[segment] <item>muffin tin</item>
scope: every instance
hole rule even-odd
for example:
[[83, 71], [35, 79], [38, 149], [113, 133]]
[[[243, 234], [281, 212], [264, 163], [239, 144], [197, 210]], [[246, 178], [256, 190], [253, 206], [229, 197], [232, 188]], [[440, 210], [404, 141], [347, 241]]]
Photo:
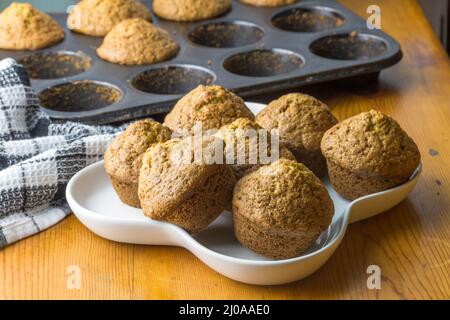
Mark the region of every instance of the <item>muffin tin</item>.
[[[153, 65], [137, 66], [122, 66], [103, 61], [94, 52], [104, 39], [73, 33], [66, 28], [67, 14], [51, 14], [65, 29], [66, 40], [50, 48], [32, 52], [0, 50], [0, 58], [10, 56], [25, 64], [32, 77], [32, 85], [38, 90], [44, 110], [53, 118], [105, 123], [127, 120], [169, 111], [176, 101], [184, 94], [200, 84], [220, 84], [232, 90], [241, 96], [246, 96], [304, 85], [377, 72], [398, 62], [402, 56], [399, 44], [393, 39], [379, 30], [368, 30], [365, 21], [340, 4], [329, 0], [316, 1], [302, 1], [292, 5], [279, 8], [264, 8], [245, 5], [233, 0], [231, 11], [218, 18], [195, 23], [179, 23], [162, 20], [153, 15], [154, 24], [168, 30], [181, 46], [180, 52], [174, 59]], [[143, 1], [150, 7], [152, 1]]]

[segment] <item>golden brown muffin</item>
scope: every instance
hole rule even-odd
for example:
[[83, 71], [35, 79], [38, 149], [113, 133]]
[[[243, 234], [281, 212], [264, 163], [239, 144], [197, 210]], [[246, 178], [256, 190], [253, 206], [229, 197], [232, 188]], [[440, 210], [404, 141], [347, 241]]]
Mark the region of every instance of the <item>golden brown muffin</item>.
[[292, 152], [299, 162], [304, 164], [319, 177], [323, 176], [327, 173], [326, 162], [321, 153], [320, 146], [323, 133], [337, 123], [336, 119], [325, 104], [311, 96], [305, 94], [295, 93], [282, 96], [278, 99], [273, 101], [257, 115], [256, 122], [267, 130], [278, 129], [281, 142]]
[[288, 5], [292, 4], [298, 1], [299, 0], [240, 0], [242, 3], [255, 6], [268, 7], [276, 7]]
[[97, 54], [103, 59], [113, 63], [129, 65], [134, 65], [151, 64], [167, 60], [174, 57], [178, 53], [179, 47], [177, 43], [172, 39], [168, 32], [160, 28], [154, 26], [149, 22], [140, 18], [135, 18], [122, 21], [118, 24], [106, 35], [102, 44], [97, 50]]
[[144, 5], [138, 1], [132, 0], [82, 0], [73, 8], [69, 14], [67, 21], [68, 28], [74, 31], [88, 35], [95, 36], [105, 36], [115, 25], [124, 20], [132, 18], [140, 18], [151, 21], [151, 14], [149, 9]]
[[164, 124], [181, 135], [186, 135], [193, 133], [196, 123], [201, 122], [203, 131], [211, 129], [219, 129], [224, 125], [228, 124], [239, 118], [247, 118], [254, 121], [254, 115], [247, 107], [242, 99], [230, 91], [221, 86], [208, 86], [200, 85], [180, 99], [169, 114], [166, 116]]
[[153, 9], [156, 15], [166, 20], [190, 22], [213, 18], [228, 12], [231, 7], [231, 0], [153, 0]]
[[[149, 148], [144, 157], [140, 173], [139, 184], [139, 197], [145, 214], [153, 219], [165, 221], [178, 225], [191, 233], [195, 233], [205, 228], [212, 222], [225, 210], [229, 208], [232, 196], [232, 192], [235, 181], [232, 171], [228, 166], [220, 164], [209, 164], [202, 159], [198, 161], [192, 161], [194, 147], [190, 146], [191, 136], [183, 139], [173, 139], [163, 143], [159, 143]], [[211, 140], [205, 139], [202, 143], [204, 149], [212, 147]]]
[[317, 239], [322, 232], [328, 227], [331, 222], [334, 211], [334, 205], [325, 187], [317, 177], [302, 164], [291, 160], [282, 159], [268, 166], [264, 166], [244, 177], [236, 184], [233, 197], [233, 210], [235, 234], [239, 241], [248, 248], [262, 255], [278, 259], [285, 259], [297, 256], [306, 251]]
[[18, 3], [14, 2], [0, 13], [0, 49], [15, 50], [34, 50], [49, 47], [63, 40], [64, 38], [64, 30], [55, 20], [48, 15], [38, 10], [28, 3]]
[[336, 190], [344, 197], [352, 200], [370, 194], [382, 191], [400, 185], [409, 179], [420, 163], [420, 154], [416, 144], [402, 129], [396, 121], [382, 112], [372, 110], [352, 117], [336, 125], [325, 133], [321, 145], [322, 152], [327, 160], [330, 180]]
[[[296, 160], [294, 156], [284, 145], [279, 143], [279, 139], [275, 140], [274, 146], [276, 154], [272, 154], [272, 136], [269, 131], [264, 129], [256, 123], [246, 118], [239, 118], [228, 125], [223, 126], [218, 133], [225, 143], [225, 151], [226, 163], [230, 165], [234, 173], [237, 180], [250, 173], [256, 170], [263, 165], [266, 165], [276, 161], [281, 158]], [[264, 146], [268, 149], [259, 156], [260, 148]]]
[[159, 123], [150, 119], [146, 119], [137, 121], [128, 126], [126, 130], [115, 138], [108, 147], [104, 157], [104, 165], [116, 192], [120, 196], [121, 201], [131, 206], [140, 208], [140, 204], [138, 196], [138, 182], [140, 169], [143, 155], [148, 148], [155, 143], [167, 141], [171, 138], [171, 130], [163, 126]]

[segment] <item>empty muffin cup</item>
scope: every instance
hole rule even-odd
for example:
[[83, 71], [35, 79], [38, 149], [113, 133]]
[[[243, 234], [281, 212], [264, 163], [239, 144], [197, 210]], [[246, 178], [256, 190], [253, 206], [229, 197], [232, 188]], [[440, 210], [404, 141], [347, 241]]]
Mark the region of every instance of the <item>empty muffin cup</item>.
[[300, 68], [304, 65], [304, 61], [301, 56], [291, 51], [280, 49], [258, 49], [256, 50], [240, 53], [233, 55], [225, 60], [223, 67], [228, 71], [235, 74], [252, 77], [264, 77], [275, 76], [288, 73]]
[[71, 112], [87, 111], [105, 107], [119, 101], [122, 96], [122, 92], [116, 87], [110, 84], [101, 82], [86, 80], [81, 80], [61, 84], [44, 90], [39, 95], [40, 102], [43, 107], [53, 110]]
[[30, 77], [34, 79], [53, 79], [73, 76], [84, 72], [90, 69], [92, 64], [90, 57], [81, 52], [60, 51], [58, 52], [41, 52], [32, 54], [22, 58], [18, 62], [24, 65]]
[[309, 8], [296, 8], [288, 9], [277, 14], [272, 19], [272, 24], [277, 28], [284, 30], [298, 32], [318, 32], [328, 30], [339, 27], [344, 23], [345, 19], [334, 10], [324, 7], [313, 7]]
[[212, 72], [202, 67], [187, 65], [171, 65], [163, 67], [144, 71], [133, 78], [131, 83], [134, 88], [144, 92], [156, 94], [182, 94], [190, 91], [199, 85], [208, 85], [213, 83], [216, 78]]
[[195, 28], [188, 36], [191, 41], [196, 44], [207, 47], [226, 48], [237, 47], [256, 43], [264, 37], [264, 33], [262, 29], [256, 25], [245, 21], [235, 21], [231, 22], [218, 22], [201, 25]]
[[372, 35], [359, 33], [355, 31], [350, 33], [327, 36], [319, 39], [313, 42], [310, 47], [311, 52], [319, 56], [326, 58], [338, 60], [368, 60], [384, 53], [387, 49], [387, 45], [385, 41], [378, 37]]

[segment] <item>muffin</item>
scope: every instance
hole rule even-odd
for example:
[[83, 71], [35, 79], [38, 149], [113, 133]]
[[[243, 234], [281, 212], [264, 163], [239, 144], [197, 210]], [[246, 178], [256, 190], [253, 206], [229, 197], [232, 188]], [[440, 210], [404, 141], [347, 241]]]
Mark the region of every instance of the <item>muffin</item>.
[[166, 116], [164, 124], [171, 129], [181, 135], [187, 135], [194, 132], [194, 126], [201, 121], [203, 131], [211, 129], [219, 129], [224, 125], [228, 124], [239, 118], [247, 118], [254, 121], [254, 115], [246, 106], [242, 99], [228, 90], [221, 86], [208, 86], [200, 85], [178, 101], [170, 113]]
[[103, 59], [113, 63], [128, 65], [135, 65], [152, 64], [173, 58], [179, 52], [179, 46], [171, 37], [168, 32], [160, 28], [156, 27], [146, 20], [139, 18], [135, 18], [125, 20], [119, 23], [106, 35], [102, 44], [97, 50], [97, 54]]
[[[290, 159], [296, 161], [293, 155], [284, 145], [279, 144], [279, 140], [272, 136], [271, 133], [261, 127], [256, 123], [246, 118], [239, 118], [228, 125], [223, 126], [218, 133], [225, 143], [225, 151], [226, 163], [230, 165], [234, 173], [237, 180], [250, 173], [256, 170], [263, 165], [266, 165], [276, 161], [280, 158]], [[260, 147], [266, 147], [267, 151], [260, 155]], [[272, 139], [275, 138], [273, 145], [276, 149], [274, 155], [272, 152]]]
[[268, 166], [264, 166], [244, 177], [237, 184], [234, 190], [233, 201], [233, 210], [235, 234], [240, 243], [259, 254], [276, 259], [285, 259], [297, 256], [305, 252], [317, 239], [322, 232], [330, 225], [334, 211], [334, 205], [325, 187], [317, 177], [302, 164], [291, 160], [282, 159]]
[[231, 0], [153, 0], [153, 9], [156, 15], [166, 20], [190, 22], [213, 18], [222, 15], [231, 9]]
[[288, 5], [292, 4], [298, 1], [299, 0], [240, 0], [242, 3], [255, 6], [268, 7], [276, 7]]
[[[232, 170], [226, 165], [213, 163], [209, 164], [203, 159], [193, 160], [194, 149], [190, 143], [191, 137], [181, 139], [173, 139], [163, 143], [159, 143], [149, 148], [143, 159], [139, 180], [139, 197], [145, 214], [153, 219], [169, 222], [177, 225], [192, 233], [198, 232], [205, 228], [212, 222], [225, 210], [229, 209], [232, 196], [232, 192], [235, 182]], [[208, 140], [214, 138], [211, 136], [202, 140], [203, 149], [211, 148], [213, 144]]]
[[319, 177], [324, 176], [327, 171], [325, 158], [321, 155], [320, 145], [323, 133], [337, 123], [336, 119], [325, 104], [311, 96], [305, 94], [295, 93], [282, 96], [278, 99], [273, 101], [257, 115], [256, 122], [267, 130], [279, 129], [280, 140], [294, 155], [298, 161], [304, 164]]
[[155, 143], [167, 141], [171, 138], [171, 130], [163, 126], [159, 123], [150, 119], [146, 119], [135, 122], [128, 126], [126, 130], [115, 138], [110, 144], [107, 149], [104, 156], [104, 165], [115, 190], [122, 202], [134, 207], [141, 208], [138, 196], [138, 179], [143, 155], [148, 148]]
[[115, 25], [124, 20], [132, 18], [140, 18], [151, 21], [151, 14], [149, 9], [144, 5], [138, 1], [132, 0], [83, 0], [73, 7], [73, 8], [69, 14], [67, 21], [68, 28], [76, 32], [92, 36], [105, 36]]
[[34, 50], [49, 47], [56, 44], [64, 39], [64, 30], [55, 20], [48, 15], [38, 10], [28, 3], [18, 3], [14, 2], [0, 13], [0, 49], [15, 50]]
[[334, 126], [324, 134], [321, 145], [321, 150], [327, 161], [330, 180], [336, 191], [344, 197], [351, 200], [370, 194], [382, 191], [400, 185], [409, 179], [420, 163], [420, 154], [416, 144], [402, 129], [396, 121], [382, 112], [372, 110], [352, 117]]

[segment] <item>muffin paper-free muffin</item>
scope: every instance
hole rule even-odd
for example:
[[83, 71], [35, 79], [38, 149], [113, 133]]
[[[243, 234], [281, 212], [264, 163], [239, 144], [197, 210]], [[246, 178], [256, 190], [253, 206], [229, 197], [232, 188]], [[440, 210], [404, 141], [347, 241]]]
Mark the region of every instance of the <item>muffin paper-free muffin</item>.
[[336, 190], [347, 199], [354, 199], [391, 188], [399, 185], [408, 180], [420, 163], [420, 154], [416, 144], [407, 134], [394, 119], [379, 111], [371, 110], [349, 118], [334, 126], [325, 133], [321, 143], [321, 150], [327, 160], [330, 180]]
[[280, 140], [294, 155], [298, 161], [304, 164], [319, 177], [326, 175], [327, 171], [325, 158], [322, 155], [320, 148], [321, 140], [325, 131], [329, 129], [338, 122], [327, 105], [311, 96], [304, 94], [296, 93], [292, 93], [283, 96], [273, 101], [257, 115], [256, 122], [263, 127], [269, 130], [275, 128], [279, 130]]
[[227, 12], [231, 7], [231, 0], [153, 0], [153, 9], [156, 15], [166, 20], [190, 22], [213, 18], [221, 15]]
[[291, 160], [282, 159], [268, 166], [264, 166], [241, 179], [237, 184], [234, 190], [233, 201], [233, 212], [235, 231], [235, 235], [240, 242], [252, 250], [262, 255], [278, 259], [284, 259], [294, 257], [306, 251], [315, 241], [318, 237], [330, 224], [334, 211], [334, 205], [324, 185], [314, 174], [303, 165]]
[[139, 1], [135, 0], [82, 0], [73, 7], [68, 16], [67, 23], [68, 28], [74, 31], [91, 36], [105, 36], [115, 25], [124, 20], [132, 18], [141, 18], [151, 21], [151, 14], [149, 9]]
[[56, 44], [64, 39], [64, 30], [52, 17], [36, 9], [31, 4], [14, 2], [0, 13], [0, 49], [17, 50], [34, 50], [49, 47]]
[[139, 173], [144, 153], [153, 144], [169, 140], [172, 134], [171, 130], [163, 126], [159, 123], [150, 119], [136, 121], [128, 126], [126, 130], [114, 139], [110, 144], [104, 156], [104, 163], [106, 171], [110, 177], [113, 186], [121, 200], [125, 203], [131, 206], [140, 208], [141, 206], [138, 195], [138, 187]]
[[[149, 148], [143, 157], [139, 180], [139, 197], [145, 215], [155, 219], [173, 223], [193, 233], [203, 230], [225, 210], [229, 209], [231, 201], [233, 188], [236, 182], [231, 168], [227, 165], [214, 163], [208, 164], [202, 157], [198, 162], [194, 158], [195, 143], [191, 137], [180, 139], [173, 139], [163, 143], [156, 144]], [[211, 154], [215, 153], [214, 142], [217, 137], [211, 136], [201, 140], [203, 150], [210, 149]]]

